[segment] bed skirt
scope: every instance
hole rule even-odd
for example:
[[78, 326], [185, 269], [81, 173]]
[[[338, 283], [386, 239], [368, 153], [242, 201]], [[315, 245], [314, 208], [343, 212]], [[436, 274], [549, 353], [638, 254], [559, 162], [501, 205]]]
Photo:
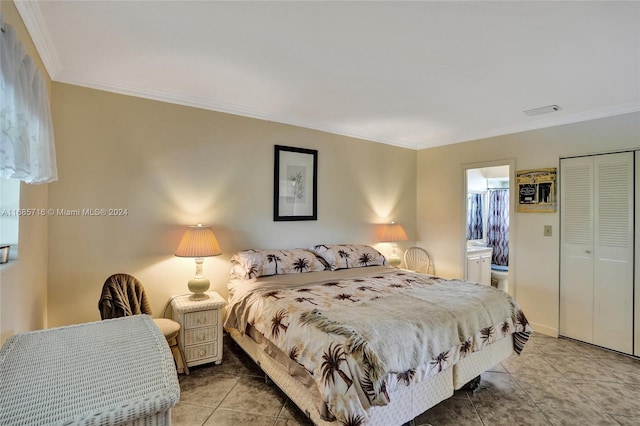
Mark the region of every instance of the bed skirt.
[[[407, 387], [403, 386], [390, 393], [391, 402], [383, 406], [375, 406], [370, 409], [368, 426], [378, 426], [401, 425], [410, 421], [430, 408], [453, 395], [455, 389], [459, 389], [471, 380], [509, 356], [513, 351], [513, 339], [505, 338], [488, 346], [481, 351], [473, 353], [461, 360], [452, 367], [441, 372], [436, 375]], [[236, 329], [228, 329], [230, 336], [260, 367], [264, 372], [297, 406], [316, 426], [336, 426], [338, 422], [324, 420], [318, 410], [318, 394], [315, 394], [288, 373], [285, 367], [264, 352], [256, 342], [246, 334], [242, 334]]]

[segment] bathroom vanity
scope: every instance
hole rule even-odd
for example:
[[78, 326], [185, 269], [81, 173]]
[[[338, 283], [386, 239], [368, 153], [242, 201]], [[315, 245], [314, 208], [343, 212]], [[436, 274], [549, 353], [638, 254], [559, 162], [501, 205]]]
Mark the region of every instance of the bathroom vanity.
[[491, 285], [491, 270], [492, 248], [481, 246], [467, 246], [467, 275], [466, 280], [479, 283], [486, 285]]

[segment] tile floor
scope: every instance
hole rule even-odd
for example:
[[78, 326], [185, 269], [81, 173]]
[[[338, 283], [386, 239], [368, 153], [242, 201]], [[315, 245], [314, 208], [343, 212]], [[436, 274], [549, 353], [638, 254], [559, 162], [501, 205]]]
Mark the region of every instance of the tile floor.
[[[480, 388], [474, 395], [460, 390], [451, 398], [442, 402], [415, 419], [415, 425], [457, 425], [486, 425], [640, 425], [640, 361], [619, 354], [567, 339], [557, 339], [536, 334], [530, 339], [521, 357], [513, 355], [483, 375]], [[192, 367], [190, 376], [180, 375], [181, 399], [172, 412], [173, 425], [239, 426], [248, 425], [286, 426], [311, 424], [275, 385], [265, 383], [261, 370], [225, 335], [223, 364]]]

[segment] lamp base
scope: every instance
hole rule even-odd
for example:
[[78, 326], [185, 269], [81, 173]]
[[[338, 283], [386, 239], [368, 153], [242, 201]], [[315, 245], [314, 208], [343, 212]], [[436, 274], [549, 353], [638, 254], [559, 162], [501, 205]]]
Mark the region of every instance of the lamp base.
[[195, 301], [199, 301], [208, 300], [209, 298], [209, 296], [207, 294], [203, 293], [194, 293], [189, 296], [189, 300]]
[[200, 276], [196, 276], [190, 280], [189, 279], [188, 286], [189, 290], [193, 293], [189, 299], [192, 300], [205, 300], [210, 297], [204, 293], [209, 289], [210, 285], [210, 281], [205, 277]]
[[388, 261], [390, 266], [398, 269], [401, 263], [401, 258], [394, 253], [390, 256], [388, 257]]

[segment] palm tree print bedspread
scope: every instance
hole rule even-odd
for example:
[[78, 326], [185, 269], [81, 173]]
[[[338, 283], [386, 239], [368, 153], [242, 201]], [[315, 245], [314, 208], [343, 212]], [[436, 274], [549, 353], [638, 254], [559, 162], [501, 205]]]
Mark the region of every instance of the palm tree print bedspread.
[[[244, 330], [244, 324], [250, 324], [292, 359], [306, 369], [313, 378], [323, 399], [334, 416], [343, 424], [367, 424], [369, 406], [389, 404], [389, 394], [399, 386], [406, 386], [447, 369], [460, 359], [503, 338], [513, 338], [516, 352], [520, 352], [532, 331], [525, 316], [508, 294], [490, 287], [457, 280], [448, 280], [385, 267], [362, 268], [360, 277], [351, 272], [345, 276], [341, 271], [286, 276], [263, 277], [257, 280], [237, 281], [230, 287], [230, 302], [225, 326]], [[323, 279], [307, 282], [317, 276]]]

